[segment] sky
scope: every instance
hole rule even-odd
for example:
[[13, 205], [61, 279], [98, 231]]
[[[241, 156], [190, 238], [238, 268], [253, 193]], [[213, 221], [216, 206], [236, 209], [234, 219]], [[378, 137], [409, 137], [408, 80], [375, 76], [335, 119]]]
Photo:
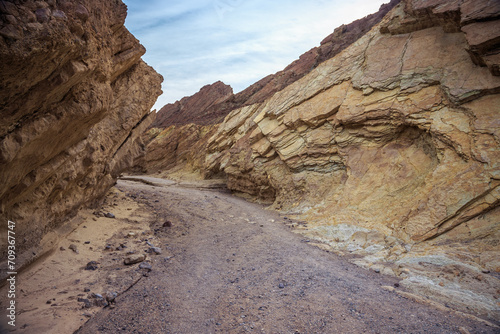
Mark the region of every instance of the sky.
[[146, 48], [147, 52], [142, 58], [165, 78], [162, 86], [163, 94], [152, 109], [159, 109], [166, 104], [194, 94], [202, 87], [220, 80], [232, 87], [235, 94], [268, 75], [275, 73], [283, 69], [305, 52], [316, 46], [337, 27], [378, 11], [381, 4], [389, 0], [199, 0], [122, 0], [128, 7], [128, 14], [125, 25], [140, 41]]

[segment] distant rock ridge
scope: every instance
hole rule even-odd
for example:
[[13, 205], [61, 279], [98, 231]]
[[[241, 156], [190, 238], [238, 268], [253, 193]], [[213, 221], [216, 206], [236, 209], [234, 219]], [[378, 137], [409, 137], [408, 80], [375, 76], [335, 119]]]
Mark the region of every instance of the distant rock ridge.
[[168, 104], [161, 108], [157, 113], [157, 117], [150, 127], [163, 128], [173, 125], [182, 125], [187, 123], [204, 124], [210, 123], [213, 120], [221, 121], [226, 114], [220, 113], [218, 109], [213, 107], [222, 103], [234, 94], [231, 87], [218, 80], [218, 82], [202, 87], [200, 91], [189, 97], [185, 97], [179, 101], [172, 104]]
[[[269, 75], [236, 94], [228, 96], [219, 101], [200, 106], [199, 103], [189, 103], [194, 100], [198, 100], [202, 95], [210, 101], [219, 97], [215, 91], [213, 97], [208, 96], [210, 92], [207, 86], [191, 97], [186, 97], [172, 104], [168, 104], [158, 111], [157, 119], [151, 127], [166, 128], [172, 125], [182, 125], [191, 123], [202, 125], [216, 124], [221, 122], [227, 114], [233, 110], [244, 106], [262, 102], [266, 99], [304, 76], [324, 61], [331, 58], [361, 37], [383, 18], [401, 0], [392, 0], [387, 4], [383, 4], [378, 12], [370, 15], [346, 25], [336, 28], [333, 33], [324, 39], [319, 47], [315, 47], [302, 55], [295, 61], [289, 65], [285, 69], [274, 74]], [[219, 89], [222, 83], [218, 82], [213, 89]]]
[[[146, 50], [124, 26], [127, 8], [121, 1], [82, 0], [78, 1], [48, 0], [44, 1], [0, 1], [0, 208], [1, 234], [6, 236], [7, 220], [15, 221], [17, 267], [44, 252], [40, 240], [83, 206], [98, 202], [115, 182], [120, 172], [131, 164], [134, 158], [144, 152], [141, 135], [154, 119], [150, 111], [161, 91], [162, 77], [140, 59]], [[0, 241], [2, 255], [7, 252], [6, 237]]]

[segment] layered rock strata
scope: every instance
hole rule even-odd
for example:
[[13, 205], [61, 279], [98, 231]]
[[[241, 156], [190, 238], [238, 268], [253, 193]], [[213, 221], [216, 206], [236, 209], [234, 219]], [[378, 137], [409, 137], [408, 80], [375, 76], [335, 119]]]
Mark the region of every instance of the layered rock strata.
[[[174, 103], [166, 105], [159, 111], [156, 119], [144, 139], [148, 144], [146, 157], [136, 160], [134, 172], [156, 172], [167, 169], [182, 167], [189, 171], [193, 170], [204, 172], [202, 168], [207, 142], [211, 135], [214, 128], [233, 110], [264, 101], [276, 93], [304, 76], [326, 60], [332, 58], [366, 33], [386, 15], [401, 0], [391, 0], [388, 4], [382, 5], [379, 11], [346, 25], [336, 28], [333, 33], [323, 39], [318, 47], [314, 47], [284, 69], [274, 74], [269, 75], [237, 94], [233, 94], [231, 87], [219, 82], [205, 86], [197, 93]], [[196, 150], [183, 151], [195, 144]]]
[[492, 272], [500, 273], [500, 152], [499, 148], [500, 82], [498, 63], [500, 11], [496, 1], [430, 1], [408, 0], [401, 3], [375, 27], [335, 57], [322, 63], [308, 74], [261, 103], [252, 104], [230, 112], [208, 143], [206, 165], [207, 175], [226, 173], [229, 188], [272, 201], [274, 208], [297, 214], [310, 223], [308, 234], [328, 244], [331, 248], [364, 256], [358, 263], [367, 267], [384, 264], [389, 272], [404, 278], [407, 287], [464, 310], [500, 319], [498, 280]]
[[[143, 151], [141, 135], [153, 121], [150, 109], [161, 92], [162, 77], [140, 59], [146, 49], [125, 29], [126, 6], [120, 1], [83, 0], [78, 2], [52, 0], [48, 1], [0, 1], [0, 102], [2, 117], [0, 121], [0, 215], [2, 235], [6, 233], [7, 220], [15, 221], [16, 245], [18, 253], [36, 254], [38, 243], [44, 235], [53, 229], [82, 206], [100, 199], [114, 183], [119, 173], [132, 163], [133, 158]], [[7, 247], [1, 247], [3, 253]]]
[[304, 76], [324, 61], [333, 57], [366, 33], [386, 15], [401, 0], [392, 0], [387, 4], [382, 5], [377, 13], [372, 14], [348, 24], [336, 28], [333, 33], [322, 40], [319, 46], [311, 49], [281, 71], [265, 77], [244, 90], [236, 94], [232, 94], [230, 87], [220, 82], [205, 86], [197, 93], [190, 97], [183, 98], [175, 103], [166, 105], [158, 113], [158, 117], [151, 127], [160, 128], [166, 128], [172, 125], [196, 124], [207, 125], [220, 123], [230, 111], [249, 105], [262, 102], [271, 96]]

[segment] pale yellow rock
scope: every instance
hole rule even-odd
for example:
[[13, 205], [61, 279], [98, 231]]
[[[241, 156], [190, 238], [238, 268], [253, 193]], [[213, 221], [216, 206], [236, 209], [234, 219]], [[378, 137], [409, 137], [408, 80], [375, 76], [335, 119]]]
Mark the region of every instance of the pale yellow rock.
[[[230, 189], [273, 201], [272, 208], [301, 215], [314, 237], [341, 252], [356, 252], [365, 257], [359, 263], [375, 263], [413, 259], [418, 255], [433, 263], [431, 269], [410, 269], [402, 275], [409, 278], [417, 272], [432, 281], [432, 273], [449, 270], [450, 264], [475, 270], [500, 270], [498, 255], [500, 251], [498, 222], [500, 166], [500, 76], [495, 75], [495, 64], [485, 63], [487, 55], [472, 47], [473, 36], [467, 37], [454, 17], [472, 5], [438, 0], [430, 4], [424, 1], [403, 1], [375, 27], [336, 56], [320, 64], [308, 74], [257, 105], [234, 110], [219, 127], [216, 135], [208, 141], [205, 163], [207, 174], [226, 175]], [[493, 280], [481, 288], [473, 307], [489, 317], [492, 300], [491, 289], [499, 279]], [[491, 42], [485, 32], [475, 31], [484, 35], [474, 37], [483, 49]], [[477, 288], [463, 281], [459, 283], [469, 292]], [[408, 12], [413, 4], [421, 9]], [[496, 17], [489, 17], [490, 22], [498, 21]], [[449, 282], [444, 282], [445, 287], [454, 286]], [[460, 305], [467, 305], [465, 296]], [[442, 262], [441, 254], [447, 254]], [[447, 302], [453, 302], [451, 294]]]

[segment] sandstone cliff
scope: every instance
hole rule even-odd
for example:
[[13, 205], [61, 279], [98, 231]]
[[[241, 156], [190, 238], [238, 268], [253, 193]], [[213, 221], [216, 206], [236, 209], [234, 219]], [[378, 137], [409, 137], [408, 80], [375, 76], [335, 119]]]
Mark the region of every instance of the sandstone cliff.
[[[39, 252], [38, 241], [82, 206], [100, 199], [114, 183], [118, 175], [143, 149], [140, 136], [151, 123], [150, 109], [161, 92], [162, 77], [140, 59], [146, 50], [124, 27], [127, 7], [120, 1], [83, 0], [78, 2], [49, 0], [45, 1], [0, 1], [0, 104], [1, 108], [0, 133], [0, 215], [2, 235], [4, 236], [7, 218], [16, 222], [16, 245], [20, 262]], [[21, 253], [29, 255], [24, 259]], [[1, 247], [3, 253], [7, 247]]]
[[406, 278], [404, 285], [448, 304], [452, 298], [455, 307], [499, 318], [499, 279], [483, 273], [500, 272], [500, 186], [499, 151], [500, 80], [498, 76], [500, 45], [500, 4], [492, 1], [430, 1], [406, 0], [399, 5], [367, 34], [333, 58], [324, 62], [304, 77], [264, 101], [235, 110], [228, 115], [208, 144], [206, 167], [209, 173], [226, 173], [229, 188], [272, 201], [274, 208], [297, 215], [311, 224], [307, 234], [328, 244], [332, 249], [365, 256], [356, 263], [368, 267], [384, 264], [387, 271]]
[[[473, 311], [499, 320], [500, 224], [499, 116], [500, 112], [500, 6], [498, 1], [404, 0], [375, 26], [332, 58], [314, 66], [302, 77], [260, 99], [249, 99], [231, 112], [220, 126], [213, 126], [204, 132], [214, 131], [215, 135], [202, 137], [196, 152], [189, 150], [182, 152], [186, 164], [197, 166], [206, 176], [225, 175], [230, 190], [248, 194], [269, 202], [275, 208], [308, 222], [308, 229], [302, 232], [321, 242], [323, 247], [342, 253], [349, 253], [359, 256], [354, 262], [362, 266], [404, 278], [402, 286], [467, 312]], [[161, 144], [150, 151], [160, 158]], [[269, 77], [258, 85], [262, 86], [276, 78]], [[166, 155], [179, 145], [170, 145]]]
[[[203, 166], [205, 158], [207, 142], [217, 127], [232, 110], [264, 101], [275, 93], [283, 89], [301, 78], [311, 71], [324, 61], [333, 57], [360, 38], [384, 17], [400, 0], [391, 0], [388, 4], [382, 5], [379, 11], [349, 24], [340, 26], [331, 34], [323, 39], [319, 47], [311, 49], [283, 70], [265, 77], [239, 93], [233, 94], [230, 87], [220, 82], [205, 86], [197, 93], [190, 97], [186, 97], [172, 104], [168, 104], [158, 111], [156, 121], [151, 125], [152, 129], [144, 138], [148, 145], [146, 156], [136, 160], [134, 171], [139, 172], [154, 172], [180, 168], [190, 171], [204, 172]], [[196, 149], [187, 149], [191, 147]]]
[[175, 103], [164, 106], [158, 113], [157, 119], [151, 127], [160, 128], [166, 128], [172, 125], [197, 124], [203, 125], [216, 124], [222, 122], [225, 116], [232, 110], [256, 103], [262, 102], [271, 96], [304, 76], [324, 61], [333, 57], [348, 46], [357, 40], [367, 32], [385, 16], [400, 0], [392, 0], [387, 4], [382, 5], [379, 11], [349, 24], [340, 26], [331, 34], [322, 40], [319, 47], [315, 47], [302, 55], [295, 61], [283, 70], [265, 77], [237, 94], [232, 94], [232, 89], [220, 82], [205, 86], [197, 93], [190, 97], [186, 97]]
[[157, 112], [157, 116], [151, 127], [158, 128], [166, 128], [172, 125], [197, 124], [208, 124], [223, 120], [227, 113], [217, 107], [233, 95], [233, 91], [231, 87], [219, 81], [213, 84], [204, 86], [200, 91], [192, 96], [184, 98], [172, 104], [168, 104], [162, 108]]

